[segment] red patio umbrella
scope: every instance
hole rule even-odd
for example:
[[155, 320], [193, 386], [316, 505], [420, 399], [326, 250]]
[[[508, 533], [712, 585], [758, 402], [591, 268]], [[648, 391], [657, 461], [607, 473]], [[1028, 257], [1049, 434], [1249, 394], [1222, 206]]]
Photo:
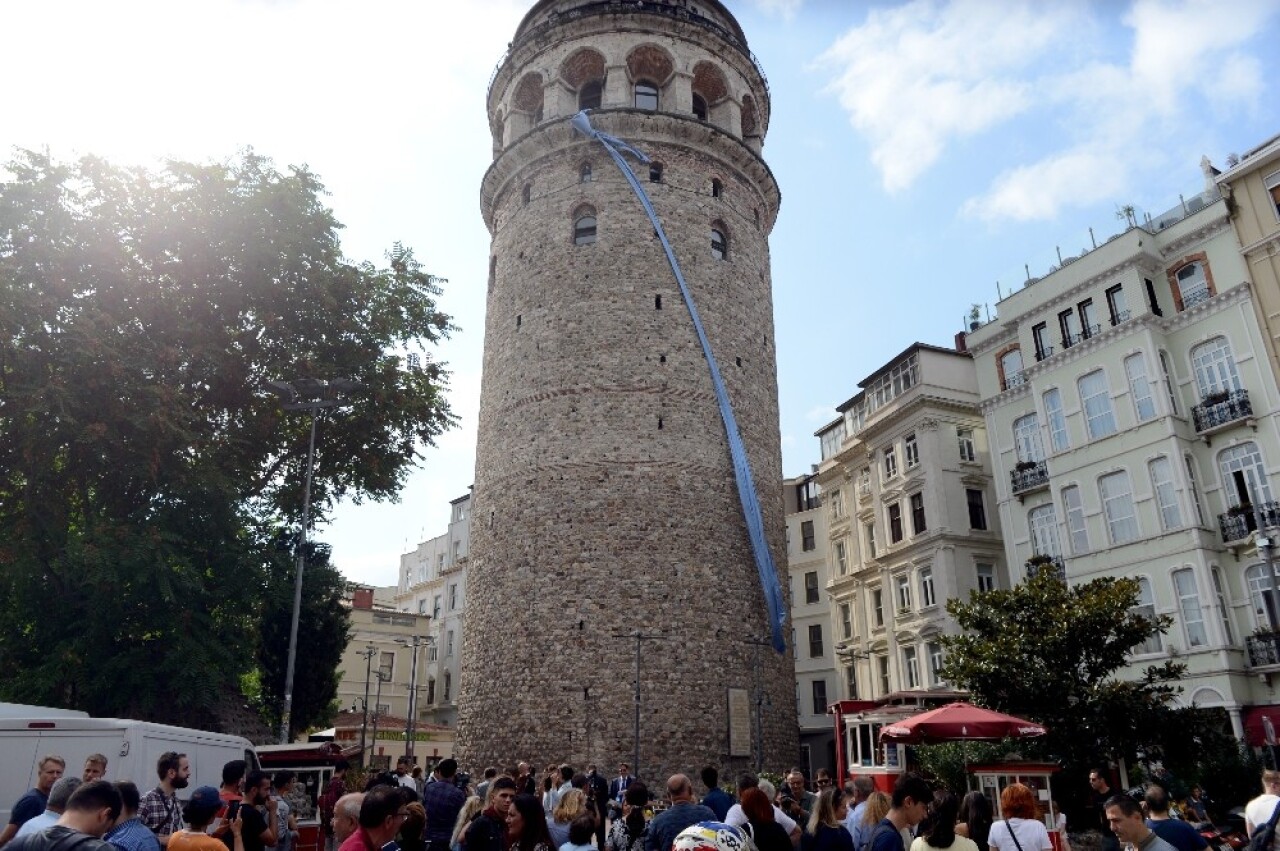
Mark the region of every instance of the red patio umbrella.
[[1006, 738], [1029, 738], [1045, 735], [1046, 729], [1037, 723], [962, 702], [948, 704], [882, 727], [879, 736], [880, 740], [913, 744], [932, 744], [941, 742], [973, 740], [1000, 740]]

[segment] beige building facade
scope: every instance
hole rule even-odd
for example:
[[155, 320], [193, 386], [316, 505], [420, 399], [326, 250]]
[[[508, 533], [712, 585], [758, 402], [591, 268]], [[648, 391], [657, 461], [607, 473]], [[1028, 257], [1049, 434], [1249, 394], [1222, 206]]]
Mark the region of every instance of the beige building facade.
[[1231, 227], [1228, 203], [1211, 187], [1157, 217], [1133, 217], [1128, 229], [1002, 299], [997, 319], [966, 335], [977, 369], [1008, 564], [1018, 573], [1030, 561], [1049, 562], [1072, 583], [1106, 576], [1137, 579], [1140, 611], [1174, 618], [1173, 628], [1132, 651], [1132, 674], [1170, 658], [1187, 664], [1182, 703], [1225, 709], [1237, 736], [1277, 702], [1273, 678], [1279, 672], [1272, 587], [1257, 556], [1254, 509], [1275, 523], [1280, 453], [1275, 375], [1257, 314], [1255, 282]]
[[830, 599], [827, 518], [815, 473], [784, 480], [784, 495], [787, 529], [787, 550], [792, 606], [792, 643], [795, 648], [796, 707], [800, 739], [799, 764], [811, 779], [818, 768], [835, 769], [835, 744], [831, 720], [827, 713], [828, 705], [839, 697], [836, 675]]
[[401, 556], [400, 577], [394, 604], [397, 610], [427, 617], [429, 625], [424, 635], [423, 659], [418, 700], [418, 719], [450, 728], [455, 725], [469, 553], [471, 514], [471, 497], [469, 493], [451, 501], [448, 527], [445, 533], [423, 542], [413, 551]]
[[[973, 363], [967, 352], [915, 343], [858, 384], [862, 390], [838, 408], [841, 416], [817, 432], [823, 457], [816, 476], [827, 508], [830, 610], [840, 692], [831, 699], [871, 701], [904, 692], [947, 691], [940, 673], [943, 657], [940, 637], [958, 630], [944, 607], [949, 598], [967, 599], [971, 591], [1007, 587], [1010, 580], [1004, 557], [985, 423], [978, 409], [978, 387]], [[854, 736], [848, 756], [851, 766], [876, 764], [878, 749], [869, 741], [863, 755]]]

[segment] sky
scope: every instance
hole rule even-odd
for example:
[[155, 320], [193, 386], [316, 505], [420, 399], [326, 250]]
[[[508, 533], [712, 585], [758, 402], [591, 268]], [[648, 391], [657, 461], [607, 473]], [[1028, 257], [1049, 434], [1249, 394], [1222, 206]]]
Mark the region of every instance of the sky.
[[[773, 111], [763, 153], [783, 189], [780, 215], [771, 242], [784, 472], [798, 476], [819, 460], [815, 429], [829, 421], [860, 380], [915, 341], [950, 346], [972, 303], [994, 316], [999, 298], [1066, 255], [1078, 253], [1125, 227], [1116, 210], [1125, 204], [1156, 215], [1205, 188], [1199, 161], [1206, 154], [1216, 166], [1280, 133], [1280, 0], [1039, 0], [915, 0], [903, 4], [846, 0], [728, 0], [769, 80]], [[434, 352], [451, 370], [449, 397], [460, 424], [428, 449], [397, 503], [340, 504], [316, 531], [350, 580], [394, 584], [401, 553], [446, 530], [450, 500], [467, 492], [474, 468], [489, 236], [479, 213], [479, 183], [492, 158], [485, 99], [489, 78], [531, 1], [483, 0], [191, 0], [184, 2], [28, 0], [8, 7], [0, 73], [9, 83], [0, 116], [0, 149], [45, 148], [61, 159], [94, 153], [120, 164], [156, 165], [166, 157], [223, 161], [249, 145], [282, 166], [306, 163], [326, 184], [348, 258], [378, 261], [397, 239], [412, 248], [429, 271], [446, 279], [440, 304], [460, 328]]]

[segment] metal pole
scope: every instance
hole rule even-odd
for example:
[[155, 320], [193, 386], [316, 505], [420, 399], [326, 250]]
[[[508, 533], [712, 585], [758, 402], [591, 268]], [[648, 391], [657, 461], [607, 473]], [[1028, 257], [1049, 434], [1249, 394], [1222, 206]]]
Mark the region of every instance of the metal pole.
[[641, 656], [641, 634], [638, 629], [635, 633], [635, 681], [634, 704], [634, 763], [637, 776], [640, 776], [640, 730], [641, 708], [640, 670]]
[[1257, 547], [1261, 552], [1265, 561], [1271, 596], [1270, 605], [1265, 607], [1273, 635], [1280, 632], [1280, 626], [1276, 609], [1280, 604], [1280, 590], [1277, 585], [1273, 561], [1273, 545], [1267, 532], [1263, 514], [1257, 500], [1254, 502], [1255, 523], [1257, 530]]
[[376, 691], [375, 704], [373, 716], [372, 745], [372, 750], [376, 753], [376, 744], [379, 718], [380, 696], [382, 682], [384, 681], [382, 668], [377, 671], [378, 683]]
[[291, 622], [283, 708], [281, 721], [280, 744], [288, 744], [290, 740], [290, 727], [300, 611], [302, 596], [312, 478], [312, 469], [316, 435], [318, 409], [313, 408], [312, 412], [304, 494], [304, 509], [300, 523], [300, 541], [297, 559], [294, 600]]
[[744, 642], [753, 645], [754, 688], [755, 694], [755, 727], [756, 735], [755, 742], [756, 770], [757, 774], [763, 770], [764, 756], [763, 710], [764, 698], [760, 657], [760, 647], [772, 644], [761, 637], [749, 636]]
[[369, 644], [363, 654], [366, 658], [366, 681], [363, 702], [363, 714], [360, 743], [360, 765], [365, 766], [366, 742], [366, 736], [369, 714], [369, 706], [368, 702], [371, 671], [371, 660], [376, 650], [375, 645]]
[[416, 684], [419, 641], [419, 636], [413, 636], [410, 687], [408, 698], [408, 718], [406, 724], [406, 743], [405, 756], [410, 759], [412, 765], [414, 720], [416, 709]]

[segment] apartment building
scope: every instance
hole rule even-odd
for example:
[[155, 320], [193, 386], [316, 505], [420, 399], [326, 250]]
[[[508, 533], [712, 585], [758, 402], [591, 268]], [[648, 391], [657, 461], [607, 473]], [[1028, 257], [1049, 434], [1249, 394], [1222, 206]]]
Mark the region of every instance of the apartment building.
[[835, 769], [835, 740], [831, 720], [827, 713], [828, 705], [838, 698], [835, 671], [829, 581], [827, 518], [816, 476], [811, 474], [788, 479], [783, 483], [787, 531], [787, 550], [791, 597], [792, 639], [795, 655], [797, 714], [800, 738], [800, 764], [811, 778], [817, 768]]
[[398, 590], [395, 598], [395, 607], [402, 612], [411, 612], [429, 617], [429, 626], [425, 633], [429, 640], [423, 650], [425, 660], [421, 671], [418, 707], [420, 720], [451, 727], [456, 724], [456, 708], [466, 588], [466, 573], [470, 536], [470, 509], [471, 497], [470, 493], [451, 501], [448, 527], [445, 533], [423, 542], [412, 552], [402, 555]]
[[[943, 657], [940, 637], [958, 630], [943, 606], [950, 597], [966, 599], [972, 591], [1009, 586], [991, 472], [986, 425], [978, 410], [979, 396], [973, 361], [966, 352], [916, 342], [859, 383], [860, 391], [837, 409], [841, 416], [818, 431], [822, 458], [816, 477], [827, 508], [831, 607], [841, 699], [869, 701], [909, 692], [914, 700], [927, 692], [948, 690], [940, 674]], [[848, 755], [851, 765], [877, 765], [874, 743], [866, 741], [867, 753], [859, 754], [856, 735]]]
[[1217, 179], [1229, 201], [1229, 210], [1249, 278], [1254, 284], [1255, 306], [1264, 329], [1267, 348], [1273, 371], [1280, 375], [1280, 134], [1245, 153]]
[[998, 305], [999, 318], [966, 335], [975, 362], [1008, 565], [1019, 572], [1030, 562], [1050, 563], [1070, 582], [1121, 576], [1139, 581], [1141, 611], [1174, 617], [1174, 627], [1133, 650], [1129, 666], [1133, 674], [1170, 657], [1187, 665], [1182, 703], [1224, 708], [1237, 735], [1257, 725], [1277, 700], [1272, 679], [1279, 670], [1274, 587], [1257, 557], [1255, 509], [1269, 525], [1280, 518], [1274, 494], [1280, 454], [1275, 376], [1258, 316], [1252, 270], [1241, 254], [1226, 204], [1210, 177], [1207, 189], [1154, 218], [1130, 212], [1127, 229], [1008, 295]]
[[[367, 692], [370, 724], [374, 716], [408, 718], [411, 688], [414, 682], [412, 636], [426, 634], [429, 622], [427, 617], [414, 613], [405, 613], [379, 604], [377, 590], [370, 586], [350, 584], [351, 635], [340, 663], [340, 678], [336, 699], [341, 710], [360, 713], [363, 719], [365, 710], [364, 700]], [[419, 683], [423, 668], [419, 649], [418, 673]]]

